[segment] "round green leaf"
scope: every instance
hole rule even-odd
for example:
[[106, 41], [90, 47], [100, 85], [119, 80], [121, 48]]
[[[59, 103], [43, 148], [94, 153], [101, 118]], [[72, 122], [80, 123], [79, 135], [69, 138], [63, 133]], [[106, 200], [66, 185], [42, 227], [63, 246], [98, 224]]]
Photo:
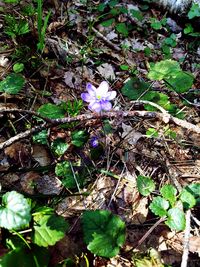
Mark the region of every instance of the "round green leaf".
[[170, 60], [165, 60], [158, 62], [150, 68], [149, 75], [148, 73], [148, 78], [152, 80], [160, 80], [165, 79], [172, 76], [174, 73], [181, 70], [178, 62], [177, 62], [173, 60], [169, 59]]
[[97, 210], [95, 211], [86, 211], [83, 213], [82, 220], [84, 236], [84, 241], [88, 246], [87, 248], [93, 253], [99, 256], [106, 257], [110, 258], [116, 256], [119, 252], [120, 247], [124, 244], [125, 240], [125, 223], [117, 216], [113, 214], [107, 210]]
[[14, 73], [12, 73], [8, 75], [4, 80], [0, 82], [0, 92], [4, 92], [10, 94], [17, 94], [22, 88], [25, 82], [25, 80], [22, 75]]
[[65, 233], [69, 227], [68, 224], [63, 217], [59, 216], [57, 216], [54, 214], [49, 215], [45, 214], [37, 214], [34, 218], [34, 227], [33, 242], [39, 246], [46, 247], [50, 245], [55, 245], [55, 243], [64, 237]]
[[176, 200], [176, 197], [177, 191], [175, 187], [169, 184], [170, 185], [164, 185], [161, 189], [160, 191], [164, 199], [165, 198], [167, 200], [169, 200], [170, 204], [173, 206]]
[[169, 210], [168, 209], [168, 214], [167, 214], [168, 216], [167, 221], [166, 219], [165, 224], [169, 226], [171, 230], [181, 231], [185, 229], [185, 215], [183, 211], [178, 208], [173, 208]]
[[150, 85], [150, 84], [139, 80], [138, 78], [130, 78], [132, 79], [128, 80], [122, 88], [122, 93], [123, 95], [128, 97], [131, 100], [137, 100], [143, 93], [149, 89]]
[[13, 229], [18, 229], [26, 225], [30, 222], [31, 218], [31, 214], [30, 212], [31, 208], [29, 204], [27, 199], [25, 199], [23, 195], [18, 193], [15, 191], [11, 191], [3, 195], [2, 200], [2, 204], [0, 208], [0, 227], [3, 227], [10, 230]]
[[38, 110], [39, 114], [45, 117], [55, 119], [59, 118], [63, 118], [65, 115], [65, 110], [62, 106], [58, 106], [54, 104], [49, 103], [42, 105]]
[[188, 209], [194, 207], [196, 204], [196, 200], [194, 196], [193, 196], [186, 188], [182, 190], [180, 196], [180, 200], [182, 201], [184, 208]]
[[174, 75], [169, 78], [166, 79], [167, 83], [165, 84], [171, 89], [178, 93], [182, 93], [186, 92], [191, 88], [193, 84], [194, 78], [192, 75], [192, 74], [186, 72], [180, 71], [176, 72], [175, 71]]
[[153, 180], [149, 177], [139, 175], [137, 178], [137, 185], [138, 191], [144, 196], [148, 196], [154, 189], [155, 191], [155, 184]]
[[156, 215], [157, 215], [161, 217], [165, 216], [167, 214], [167, 210], [169, 207], [169, 202], [163, 198], [159, 196], [158, 196], [154, 198], [153, 199], [153, 200], [149, 207], [152, 212]]
[[14, 63], [13, 70], [16, 74], [17, 73], [22, 72], [24, 69], [24, 64], [22, 63], [16, 63], [15, 65]]

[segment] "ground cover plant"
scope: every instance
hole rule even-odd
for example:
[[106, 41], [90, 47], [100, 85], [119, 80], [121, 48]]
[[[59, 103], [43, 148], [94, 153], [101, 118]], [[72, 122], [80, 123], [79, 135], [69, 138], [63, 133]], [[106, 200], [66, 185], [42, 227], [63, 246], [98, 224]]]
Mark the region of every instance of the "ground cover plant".
[[200, 83], [199, 79], [200, 65], [200, 53], [199, 30], [196, 24], [200, 16], [200, 7], [194, 3], [183, 17], [178, 17], [167, 10], [160, 10], [149, 1], [109, 1], [5, 0], [0, 2], [0, 178], [1, 197], [0, 202], [0, 267], [93, 266], [192, 266], [199, 266], [200, 246], [200, 219], [199, 215], [200, 199], [200, 118]]

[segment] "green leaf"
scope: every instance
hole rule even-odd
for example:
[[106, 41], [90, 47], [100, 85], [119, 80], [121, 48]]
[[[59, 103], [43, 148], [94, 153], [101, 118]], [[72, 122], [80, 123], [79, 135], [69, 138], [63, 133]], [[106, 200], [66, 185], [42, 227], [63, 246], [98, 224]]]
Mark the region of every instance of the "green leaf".
[[195, 2], [191, 7], [188, 13], [188, 17], [189, 19], [193, 19], [195, 17], [200, 17], [200, 8], [199, 4], [195, 4]]
[[120, 33], [125, 37], [127, 37], [129, 33], [127, 25], [124, 23], [118, 23], [116, 26], [116, 30]]
[[51, 148], [56, 155], [61, 156], [66, 152], [69, 147], [69, 146], [66, 142], [66, 141], [60, 138], [57, 139], [51, 144]]
[[62, 118], [65, 116], [65, 110], [62, 106], [58, 106], [54, 104], [48, 103], [43, 105], [38, 109], [38, 113], [43, 116], [49, 118], [53, 119]]
[[194, 32], [194, 29], [190, 23], [187, 23], [186, 25], [185, 23], [184, 34], [189, 34]]
[[122, 88], [122, 93], [123, 95], [128, 97], [131, 100], [136, 100], [146, 91], [150, 88], [150, 84], [139, 80], [139, 79], [135, 77], [136, 78], [132, 78], [126, 82], [126, 83]]
[[189, 192], [195, 197], [197, 205], [200, 205], [200, 183], [195, 183], [197, 184], [191, 184], [185, 187], [185, 189]]
[[18, 193], [15, 191], [11, 191], [3, 195], [2, 200], [2, 204], [0, 208], [0, 227], [3, 227], [10, 230], [13, 229], [19, 229], [26, 225], [30, 222], [31, 218], [31, 214], [30, 212], [31, 208], [29, 204], [27, 199], [25, 199], [23, 195]]
[[137, 178], [137, 186], [139, 193], [143, 195], [144, 196], [148, 196], [154, 189], [155, 191], [155, 184], [153, 180], [149, 177], [139, 175]]
[[100, 24], [104, 27], [108, 27], [112, 25], [115, 21], [115, 19], [113, 18], [110, 19], [105, 21]]
[[171, 47], [175, 47], [177, 44], [176, 39], [176, 35], [175, 34], [171, 34], [170, 37], [167, 37], [164, 42], [166, 43], [164, 44], [171, 46]]
[[151, 27], [156, 30], [160, 30], [162, 27], [162, 23], [156, 19], [155, 18], [151, 18]]
[[175, 187], [169, 184], [170, 185], [164, 185], [161, 189], [160, 191], [162, 196], [167, 200], [169, 200], [169, 201], [172, 207], [176, 201], [176, 197], [177, 191]]
[[[32, 246], [31, 250], [24, 246], [23, 247], [19, 247], [9, 252], [2, 257], [0, 259], [0, 267], [34, 267], [38, 266], [41, 267], [47, 267], [50, 259], [50, 256], [48, 251], [46, 248], [42, 248], [34, 245], [35, 246]], [[37, 266], [36, 264], [37, 261]]]
[[189, 73], [182, 71], [177, 71], [179, 72], [175, 72], [174, 75], [169, 78], [166, 79], [167, 83], [165, 84], [171, 89], [178, 93], [183, 93], [188, 91], [192, 87], [194, 79], [193, 75]]
[[48, 142], [47, 138], [48, 136], [47, 130], [43, 130], [37, 133], [33, 134], [33, 141], [34, 143], [47, 144]]
[[194, 196], [186, 189], [183, 189], [181, 192], [180, 196], [180, 200], [182, 201], [184, 208], [189, 209], [195, 206], [196, 205], [196, 201]]
[[[81, 176], [77, 170], [74, 170], [74, 174], [73, 172], [69, 163], [70, 162], [64, 161], [60, 163], [57, 163], [55, 169], [55, 174], [60, 177], [62, 177], [62, 179], [61, 181], [64, 186], [69, 189], [77, 189], [77, 182], [80, 188], [81, 187], [82, 187], [84, 183], [84, 180]], [[75, 174], [75, 178], [74, 176]]]
[[169, 226], [171, 230], [181, 231], [185, 229], [185, 215], [183, 211], [178, 208], [173, 208], [167, 211], [169, 212], [167, 213], [168, 217], [166, 221], [165, 220], [165, 224]]
[[32, 239], [34, 243], [38, 245], [38, 246], [47, 247], [50, 245], [55, 245], [57, 241], [58, 241], [64, 237], [67, 230], [69, 226], [68, 224], [63, 217], [55, 215], [56, 214], [42, 214], [38, 213], [32, 218], [34, 219], [34, 223], [33, 228], [34, 228], [33, 239]]
[[72, 132], [72, 144], [78, 147], [82, 147], [87, 141], [88, 139], [88, 135], [86, 131], [81, 130], [77, 130], [77, 131]]
[[180, 66], [178, 62], [170, 59], [166, 59], [168, 60], [165, 60], [158, 62], [152, 66], [151, 65], [150, 70], [148, 74], [148, 78], [152, 80], [160, 80], [169, 78], [173, 76], [175, 72], [181, 71]]
[[133, 17], [137, 19], [138, 21], [142, 21], [143, 19], [143, 15], [141, 11], [133, 9], [131, 9], [130, 12], [132, 16]]
[[167, 215], [167, 210], [169, 207], [169, 202], [163, 198], [159, 196], [155, 197], [154, 197], [152, 202], [149, 207], [150, 209], [154, 214], [159, 216], [162, 217]]
[[15, 73], [19, 73], [23, 71], [24, 69], [24, 64], [22, 63], [17, 63], [13, 65], [13, 70]]
[[120, 65], [120, 69], [124, 71], [125, 71], [129, 70], [129, 66], [127, 65], [122, 65], [124, 64]]
[[22, 88], [24, 86], [25, 80], [22, 75], [14, 73], [12, 73], [8, 75], [4, 80], [0, 82], [0, 92], [4, 92], [8, 94], [17, 94]]
[[159, 135], [157, 130], [153, 128], [148, 128], [146, 132], [147, 137], [158, 137]]
[[86, 247], [93, 253], [99, 256], [110, 258], [116, 256], [119, 252], [120, 247], [124, 244], [125, 240], [125, 224], [118, 216], [114, 215], [108, 210], [98, 210], [94, 211], [85, 211], [83, 214], [82, 219], [84, 238], [85, 243], [89, 246]]
[[66, 177], [64, 176], [68, 175], [68, 169], [72, 170], [70, 169], [70, 165], [68, 161], [63, 161], [61, 162], [56, 164], [55, 170], [55, 174], [60, 177]]

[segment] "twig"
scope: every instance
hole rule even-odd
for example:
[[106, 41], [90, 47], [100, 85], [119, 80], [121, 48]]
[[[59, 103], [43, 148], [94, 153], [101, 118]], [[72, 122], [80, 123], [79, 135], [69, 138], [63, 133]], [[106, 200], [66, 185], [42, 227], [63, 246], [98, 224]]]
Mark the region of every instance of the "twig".
[[118, 46], [114, 44], [109, 40], [102, 34], [93, 27], [92, 26], [92, 30], [96, 33], [96, 35], [100, 38], [109, 46], [113, 49], [117, 51], [118, 52], [122, 51], [120, 50], [122, 49]]
[[189, 252], [189, 246], [190, 230], [190, 223], [191, 211], [189, 208], [186, 212], [186, 226], [184, 236], [183, 251], [182, 258], [181, 267], [187, 267], [188, 258]]
[[137, 116], [146, 119], [152, 118], [153, 119], [158, 119], [166, 123], [171, 122], [176, 124], [193, 132], [200, 134], [200, 127], [188, 122], [174, 117], [168, 114], [164, 113], [144, 111], [112, 111], [99, 114], [97, 113], [88, 113], [80, 115], [73, 117], [68, 117], [56, 119], [53, 119], [42, 116], [38, 113], [33, 111], [28, 110], [16, 109], [0, 109], [0, 113], [17, 113], [15, 112], [36, 116], [44, 120], [47, 123], [40, 126], [37, 126], [31, 129], [19, 134], [0, 144], [0, 149], [2, 149], [21, 139], [30, 135], [35, 132], [36, 132], [45, 128], [45, 127], [48, 128], [52, 126], [71, 122], [80, 121], [82, 122], [88, 120], [103, 118], [120, 118], [120, 117], [124, 118]]
[[9, 146], [15, 142], [20, 140], [31, 135], [32, 134], [41, 130], [45, 128], [46, 127], [46, 123], [42, 124], [43, 125], [33, 127], [33, 128], [26, 131], [18, 134], [14, 136], [2, 143], [0, 143], [0, 150], [5, 148]]
[[162, 217], [150, 228], [138, 242], [137, 246], [130, 250], [132, 250], [138, 248], [146, 239], [153, 231], [161, 222], [165, 221], [166, 217]]

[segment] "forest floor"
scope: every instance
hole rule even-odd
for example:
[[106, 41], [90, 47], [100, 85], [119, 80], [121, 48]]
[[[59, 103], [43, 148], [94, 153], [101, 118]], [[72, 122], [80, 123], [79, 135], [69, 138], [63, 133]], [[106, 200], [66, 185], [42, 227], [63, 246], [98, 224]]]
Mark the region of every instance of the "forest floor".
[[[1, 195], [14, 190], [32, 200], [36, 206], [52, 208], [56, 213], [68, 221], [69, 227], [63, 239], [48, 248], [50, 258], [48, 264], [40, 266], [181, 266], [200, 266], [200, 142], [200, 33], [195, 21], [188, 18], [170, 14], [146, 1], [85, 1], [62, 1], [54, 0], [44, 1], [40, 11], [38, 1], [15, 1], [0, 2], [0, 127], [0, 173]], [[83, 241], [83, 234], [81, 226], [81, 217], [84, 210], [108, 210], [119, 216], [126, 226], [126, 240], [115, 257], [101, 257], [105, 252], [94, 253]], [[86, 92], [88, 82], [97, 88], [105, 80], [109, 85], [111, 91], [116, 91], [116, 96], [112, 101], [112, 110], [98, 113], [89, 109], [87, 102], [82, 101], [81, 94]], [[2, 228], [0, 252], [2, 257], [9, 251], [5, 240], [13, 234]], [[172, 210], [179, 209], [185, 217], [181, 217], [163, 207], [165, 200]], [[31, 243], [29, 233], [25, 233], [24, 238]], [[164, 193], [163, 187], [171, 190], [169, 195]], [[159, 203], [155, 204], [154, 198], [159, 196]]]

